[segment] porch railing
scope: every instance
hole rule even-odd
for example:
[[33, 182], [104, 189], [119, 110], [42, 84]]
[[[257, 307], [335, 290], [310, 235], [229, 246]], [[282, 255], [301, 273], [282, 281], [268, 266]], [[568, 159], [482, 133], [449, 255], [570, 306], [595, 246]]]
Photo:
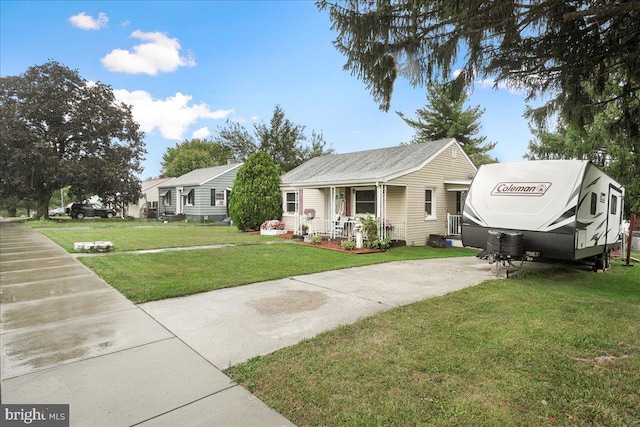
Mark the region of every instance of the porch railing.
[[[309, 234], [317, 234], [325, 237], [332, 238], [347, 239], [350, 235], [354, 236], [355, 225], [359, 223], [359, 221], [355, 219], [351, 219], [344, 221], [324, 220], [319, 217], [309, 221]], [[387, 221], [386, 235], [392, 240], [405, 240], [405, 222], [391, 222]]]
[[461, 235], [461, 215], [452, 215], [447, 212], [447, 236], [454, 236]]

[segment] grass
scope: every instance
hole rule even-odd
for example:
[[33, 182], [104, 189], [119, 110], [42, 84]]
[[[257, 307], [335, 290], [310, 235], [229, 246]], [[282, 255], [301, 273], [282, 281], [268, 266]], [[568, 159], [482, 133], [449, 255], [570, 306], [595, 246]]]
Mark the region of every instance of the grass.
[[[90, 226], [80, 227], [76, 226], [72, 228], [51, 228], [39, 229], [40, 232], [54, 241], [69, 252], [78, 252], [73, 250], [74, 242], [91, 241], [110, 241], [114, 243], [114, 250], [118, 252], [125, 251], [196, 246], [224, 244], [236, 244], [257, 243], [278, 240], [277, 237], [239, 232], [235, 227], [228, 227], [193, 225], [155, 224], [147, 226], [145, 223], [125, 222], [111, 226], [106, 222], [97, 222], [98, 226]], [[138, 224], [136, 228], [127, 224]], [[80, 221], [73, 221], [74, 226]]]
[[418, 259], [476, 255], [476, 251], [458, 248], [437, 249], [425, 247], [402, 247], [379, 253], [360, 255], [336, 252], [309, 246], [293, 244], [271, 244], [256, 246], [238, 246], [214, 249], [144, 254], [112, 254], [101, 256], [80, 258], [80, 260], [133, 302], [140, 303], [166, 298], [189, 295], [195, 293], [304, 274], [406, 259]]
[[611, 272], [601, 274], [563, 269], [542, 272], [504, 281], [492, 281], [445, 296], [398, 308], [324, 334], [296, 345], [231, 368], [225, 372], [298, 426], [332, 425], [364, 425], [369, 426], [414, 425], [444, 426], [457, 425], [489, 426], [504, 425], [595, 425], [640, 426], [640, 266], [625, 269], [618, 261]]

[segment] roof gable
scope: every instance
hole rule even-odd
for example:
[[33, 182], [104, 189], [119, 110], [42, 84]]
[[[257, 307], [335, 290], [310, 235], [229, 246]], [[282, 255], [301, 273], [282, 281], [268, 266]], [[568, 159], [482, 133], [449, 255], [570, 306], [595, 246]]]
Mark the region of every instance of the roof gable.
[[458, 144], [454, 138], [448, 138], [429, 142], [349, 153], [315, 157], [289, 172], [282, 177], [282, 184], [302, 186], [307, 185], [315, 185], [342, 184], [368, 182], [384, 182], [420, 169], [445, 149], [452, 144]]
[[172, 178], [168, 181], [163, 183], [160, 187], [192, 186], [200, 186], [230, 171], [240, 167], [244, 163], [233, 164], [197, 169], [192, 171], [179, 177]]
[[157, 178], [159, 179], [154, 179], [146, 180], [141, 182], [141, 191], [143, 192], [152, 189], [152, 188], [160, 185], [171, 179], [169, 178]]

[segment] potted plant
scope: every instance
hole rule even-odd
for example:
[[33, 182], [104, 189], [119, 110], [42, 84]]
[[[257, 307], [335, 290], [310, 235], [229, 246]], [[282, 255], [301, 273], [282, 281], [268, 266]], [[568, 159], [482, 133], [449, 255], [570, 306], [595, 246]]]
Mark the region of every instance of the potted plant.
[[304, 236], [308, 234], [309, 226], [308, 224], [302, 224], [301, 227], [301, 235]]
[[285, 223], [281, 221], [277, 220], [269, 220], [263, 222], [260, 227], [260, 235], [280, 235], [286, 233], [285, 227]]

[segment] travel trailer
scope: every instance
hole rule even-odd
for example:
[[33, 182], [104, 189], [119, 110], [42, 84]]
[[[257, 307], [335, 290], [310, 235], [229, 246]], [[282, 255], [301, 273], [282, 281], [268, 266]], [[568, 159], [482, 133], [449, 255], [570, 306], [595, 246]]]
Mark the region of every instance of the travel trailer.
[[462, 245], [486, 249], [490, 252], [506, 252], [506, 256], [518, 259], [537, 256], [554, 259], [574, 260], [592, 258], [596, 261], [596, 268], [608, 265], [609, 252], [619, 248], [622, 225], [624, 188], [589, 161], [571, 160], [542, 160], [534, 161], [489, 164], [481, 166], [472, 182], [464, 205], [462, 219]]

